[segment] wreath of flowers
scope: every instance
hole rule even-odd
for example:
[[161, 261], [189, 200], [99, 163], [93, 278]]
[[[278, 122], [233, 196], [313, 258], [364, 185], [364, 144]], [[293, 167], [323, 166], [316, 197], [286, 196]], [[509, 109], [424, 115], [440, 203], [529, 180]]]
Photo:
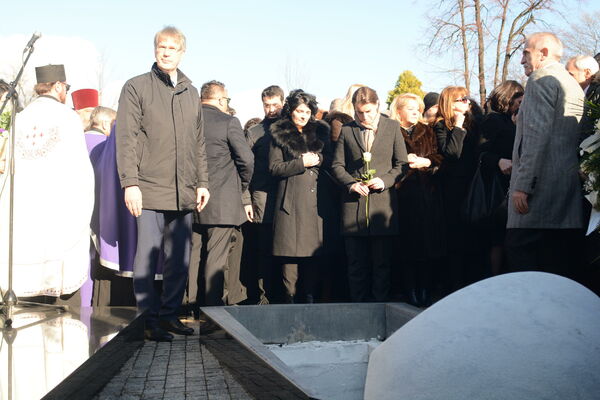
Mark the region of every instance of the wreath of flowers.
[[593, 208], [588, 225], [588, 234], [596, 230], [600, 227], [600, 137], [600, 104], [588, 102], [589, 110], [589, 115], [594, 122], [594, 128], [593, 133], [580, 143], [580, 168], [585, 176], [585, 180], [583, 186], [585, 198], [589, 201]]

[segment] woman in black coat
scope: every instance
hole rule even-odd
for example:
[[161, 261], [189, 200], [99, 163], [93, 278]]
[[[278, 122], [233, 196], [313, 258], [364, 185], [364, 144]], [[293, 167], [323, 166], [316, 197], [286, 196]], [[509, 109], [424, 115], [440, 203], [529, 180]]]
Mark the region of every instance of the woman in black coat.
[[454, 291], [482, 277], [482, 270], [480, 254], [480, 244], [474, 229], [463, 221], [460, 214], [461, 208], [468, 193], [469, 186], [477, 166], [479, 137], [477, 126], [470, 110], [470, 101], [467, 89], [463, 87], [451, 86], [445, 88], [440, 94], [438, 112], [433, 128], [437, 138], [438, 150], [444, 159], [440, 168], [440, 175], [444, 205], [444, 212], [446, 224], [447, 246], [448, 253], [446, 266], [448, 274], [446, 285], [446, 290]]
[[[516, 131], [515, 119], [524, 93], [524, 87], [516, 81], [509, 80], [502, 83], [492, 91], [486, 105], [488, 112], [485, 117], [481, 129], [484, 141], [480, 149], [482, 153], [481, 158], [484, 175], [491, 179], [495, 174], [499, 179], [506, 194], [508, 190], [512, 165], [512, 154]], [[502, 208], [494, 216], [490, 234], [491, 238], [490, 263], [492, 275], [497, 275], [501, 271], [504, 260], [504, 250], [503, 245], [505, 236], [507, 215], [506, 209]]]
[[406, 146], [408, 157], [407, 171], [396, 186], [398, 193], [400, 235], [396, 251], [400, 263], [399, 268], [403, 288], [409, 303], [418, 306], [427, 306], [431, 304], [430, 294], [432, 289], [434, 264], [446, 254], [444, 221], [443, 216], [443, 203], [437, 173], [443, 158], [438, 152], [436, 136], [431, 127], [424, 122], [422, 114], [425, 105], [420, 97], [411, 93], [405, 93], [396, 97], [390, 105], [391, 117], [399, 122]]
[[323, 254], [323, 215], [327, 213], [326, 197], [320, 194], [326, 179], [320, 170], [329, 158], [329, 130], [327, 124], [320, 124], [313, 119], [318, 107], [315, 97], [299, 89], [290, 93], [285, 102], [281, 115], [281, 119], [271, 125], [272, 140], [269, 157], [269, 169], [273, 177], [279, 178], [273, 224], [273, 255], [281, 258], [283, 265], [283, 277], [287, 302], [293, 302], [296, 294], [296, 284], [300, 268], [307, 302], [313, 302], [318, 281], [318, 257]]

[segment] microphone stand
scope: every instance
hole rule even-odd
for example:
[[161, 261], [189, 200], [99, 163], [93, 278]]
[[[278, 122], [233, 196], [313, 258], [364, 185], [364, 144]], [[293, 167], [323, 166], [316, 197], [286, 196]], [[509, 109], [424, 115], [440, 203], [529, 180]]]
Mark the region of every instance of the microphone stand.
[[[27, 63], [34, 50], [33, 45], [38, 36], [34, 35], [24, 50], [27, 54], [15, 79], [10, 85], [6, 98], [0, 109], [0, 116], [10, 100], [12, 102], [11, 119], [11, 127], [9, 137], [9, 147], [7, 160], [9, 187], [9, 233], [8, 266], [8, 288], [2, 295], [2, 301], [0, 305], [1, 312], [0, 319], [3, 328], [9, 328], [12, 326], [13, 316], [25, 311], [35, 311], [31, 309], [36, 307], [37, 311], [50, 311], [58, 313], [53, 318], [58, 316], [67, 310], [64, 306], [60, 306], [30, 302], [20, 301], [14, 292], [12, 287], [13, 281], [13, 250], [14, 244], [13, 240], [14, 226], [14, 183], [15, 161], [14, 153], [16, 131], [15, 126], [16, 112], [18, 104], [18, 95], [16, 89], [18, 83], [21, 78]], [[19, 307], [25, 310], [17, 311]], [[24, 328], [30, 325], [19, 327]]]

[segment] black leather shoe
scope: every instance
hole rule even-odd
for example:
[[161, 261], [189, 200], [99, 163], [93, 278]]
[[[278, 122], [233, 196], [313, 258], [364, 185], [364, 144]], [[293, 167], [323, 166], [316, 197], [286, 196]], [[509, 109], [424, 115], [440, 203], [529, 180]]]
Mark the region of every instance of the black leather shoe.
[[162, 329], [158, 327], [148, 328], [144, 330], [145, 339], [158, 342], [171, 342], [173, 339], [173, 335]]
[[208, 319], [203, 320], [205, 321], [201, 321], [199, 329], [201, 335], [209, 334], [221, 329], [219, 325], [215, 324], [212, 320]]
[[161, 320], [159, 324], [160, 328], [173, 333], [181, 335], [191, 335], [194, 333], [194, 329], [185, 325], [178, 319], [173, 319], [171, 320]]

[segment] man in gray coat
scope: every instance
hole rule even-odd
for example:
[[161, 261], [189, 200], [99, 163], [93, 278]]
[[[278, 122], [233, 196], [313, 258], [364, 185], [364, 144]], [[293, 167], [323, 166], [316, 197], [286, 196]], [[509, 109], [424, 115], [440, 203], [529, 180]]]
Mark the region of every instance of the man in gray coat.
[[517, 128], [512, 159], [513, 164], [510, 188], [506, 244], [509, 263], [512, 270], [541, 270], [570, 276], [572, 272], [568, 270], [576, 261], [583, 223], [581, 190], [578, 159], [578, 125], [582, 114], [583, 90], [559, 62], [562, 54], [562, 42], [552, 33], [535, 33], [527, 38], [521, 63], [529, 77], [517, 121]]
[[229, 101], [224, 83], [211, 81], [204, 84], [201, 89], [201, 96], [209, 173], [211, 184], [211, 201], [203, 211], [195, 214], [193, 229], [190, 288], [198, 276], [193, 273], [198, 270], [201, 259], [200, 278], [204, 278], [204, 286], [200, 287], [196, 296], [197, 303], [211, 306], [227, 304], [235, 304], [246, 299], [245, 289], [239, 280], [241, 251], [234, 251], [234, 246], [242, 247], [240, 226], [248, 220], [252, 221], [253, 211], [249, 195], [242, 200], [242, 195], [248, 188], [254, 170], [254, 156], [246, 140], [239, 120], [227, 113]]
[[[136, 256], [134, 262], [134, 288], [138, 310], [145, 315], [145, 335], [148, 340], [170, 341], [174, 338], [168, 331], [179, 334], [192, 335], [194, 330], [182, 324], [177, 317], [177, 311], [182, 301], [188, 275], [192, 218], [191, 210], [202, 210], [209, 200], [207, 166], [198, 91], [178, 68], [185, 49], [185, 36], [175, 27], [167, 27], [155, 34], [154, 43], [156, 61], [150, 72], [133, 78], [126, 82], [120, 96], [116, 127], [117, 159], [118, 172], [127, 208], [137, 219], [138, 234]], [[161, 250], [164, 254], [163, 289], [161, 296], [154, 289], [154, 279]]]

